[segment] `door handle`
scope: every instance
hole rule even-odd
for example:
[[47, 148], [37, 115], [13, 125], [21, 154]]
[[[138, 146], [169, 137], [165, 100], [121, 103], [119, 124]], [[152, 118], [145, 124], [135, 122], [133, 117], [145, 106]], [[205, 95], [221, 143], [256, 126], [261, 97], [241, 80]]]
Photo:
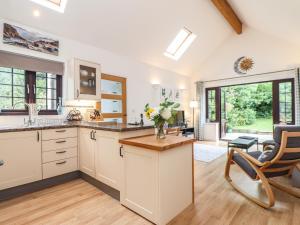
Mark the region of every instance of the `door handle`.
[[56, 141], [56, 143], [65, 143], [66, 141], [67, 140], [63, 140], [59, 141]]
[[61, 165], [66, 163], [66, 161], [62, 161], [64, 162], [59, 162], [55, 164], [57, 165]]
[[90, 139], [93, 140], [93, 131], [94, 133], [93, 129], [90, 133]]
[[40, 139], [40, 135], [38, 130], [37, 132], [37, 141], [38, 143]]
[[121, 156], [123, 159], [124, 155], [122, 153], [123, 145], [121, 145], [119, 149], [120, 158]]
[[2, 160], [0, 160], [0, 166], [3, 166], [4, 165], [4, 161]]

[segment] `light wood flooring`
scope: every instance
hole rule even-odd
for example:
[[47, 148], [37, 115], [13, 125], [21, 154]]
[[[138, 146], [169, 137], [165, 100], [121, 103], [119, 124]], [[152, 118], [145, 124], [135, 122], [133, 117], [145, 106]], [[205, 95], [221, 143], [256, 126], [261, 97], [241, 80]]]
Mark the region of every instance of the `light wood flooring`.
[[[80, 179], [74, 181], [41, 191], [8, 201], [0, 203], [0, 224], [5, 225], [26, 224], [49, 225], [47, 224], [60, 225], [71, 225], [75, 224], [92, 225], [129, 224], [127, 225], [152, 224], [121, 205], [115, 200], [103, 193], [93, 186]], [[232, 189], [223, 177], [226, 156], [225, 155], [210, 163], [195, 162], [195, 174], [196, 178], [195, 187], [195, 204], [191, 206], [169, 223], [175, 225], [201, 224], [210, 225], [223, 225], [227, 224], [242, 225], [300, 225], [300, 200], [279, 191], [275, 190], [275, 194], [277, 201], [275, 207], [270, 210], [266, 210], [249, 201]], [[237, 179], [246, 179], [243, 174], [235, 167], [233, 172]]]

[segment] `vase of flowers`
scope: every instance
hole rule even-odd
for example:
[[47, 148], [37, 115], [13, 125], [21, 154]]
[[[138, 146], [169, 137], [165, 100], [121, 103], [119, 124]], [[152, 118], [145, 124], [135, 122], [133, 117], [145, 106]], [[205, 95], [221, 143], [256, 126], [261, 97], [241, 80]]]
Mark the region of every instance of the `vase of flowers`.
[[181, 104], [170, 101], [166, 98], [164, 101], [159, 104], [159, 107], [150, 107], [148, 103], [145, 106], [145, 114], [146, 118], [154, 122], [155, 128], [157, 129], [156, 136], [157, 134], [157, 139], [164, 139], [165, 137], [164, 126], [168, 125], [172, 125], [174, 123], [177, 112], [177, 109], [181, 106], [179, 105]]

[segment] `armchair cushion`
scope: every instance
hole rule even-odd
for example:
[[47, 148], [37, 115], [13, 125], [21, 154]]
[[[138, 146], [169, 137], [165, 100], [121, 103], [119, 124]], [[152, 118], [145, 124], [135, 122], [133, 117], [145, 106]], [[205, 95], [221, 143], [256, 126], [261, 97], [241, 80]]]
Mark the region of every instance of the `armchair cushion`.
[[269, 159], [273, 159], [271, 157], [273, 153], [273, 150], [266, 150], [262, 152], [258, 158], [258, 161], [263, 162], [265, 162], [269, 160]]
[[263, 162], [270, 161], [276, 156], [278, 152], [280, 147], [278, 143], [274, 143], [274, 145], [273, 149], [263, 151], [259, 157], [258, 160], [263, 163]]
[[[284, 131], [291, 132], [300, 132], [300, 126], [290, 125], [279, 125], [275, 127], [274, 134], [274, 140], [276, 143], [280, 145], [281, 143], [282, 132]], [[300, 138], [298, 137], [294, 137], [296, 138], [289, 138], [288, 140], [287, 147], [293, 148], [294, 147], [300, 147]]]
[[[257, 174], [255, 171], [247, 161], [239, 154], [235, 153], [233, 156], [233, 161], [237, 164], [253, 179], [255, 179]], [[257, 151], [253, 152], [249, 152], [248, 154], [254, 158], [257, 159], [260, 157], [261, 153], [260, 151]]]

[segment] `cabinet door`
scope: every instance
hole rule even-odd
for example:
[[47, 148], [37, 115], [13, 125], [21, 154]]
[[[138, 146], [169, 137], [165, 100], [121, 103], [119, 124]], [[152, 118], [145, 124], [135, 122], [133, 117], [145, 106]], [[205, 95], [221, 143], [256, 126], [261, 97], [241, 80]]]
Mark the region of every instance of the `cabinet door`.
[[74, 59], [75, 84], [75, 98], [77, 99], [94, 100], [100, 100], [101, 98], [101, 69], [99, 64], [94, 63], [77, 59]]
[[121, 190], [121, 203], [149, 220], [155, 223], [157, 222], [158, 210], [158, 152], [154, 151], [144, 150], [145, 149], [125, 145], [122, 152], [123, 154], [123, 178]]
[[118, 141], [115, 137], [111, 137], [99, 134], [96, 133], [96, 161], [95, 159], [96, 167], [96, 179], [118, 190], [120, 189], [119, 185], [120, 181], [121, 165], [122, 161], [119, 152], [119, 146]]
[[25, 132], [7, 133], [0, 134], [0, 159], [3, 163], [0, 167], [0, 190], [24, 184], [36, 181], [42, 179], [42, 171], [41, 152], [40, 131], [23, 131]]
[[91, 129], [87, 129], [81, 128], [80, 131], [80, 144], [79, 148], [80, 168], [81, 171], [93, 177], [95, 177], [95, 142], [96, 141], [92, 140], [91, 135], [92, 130]]

